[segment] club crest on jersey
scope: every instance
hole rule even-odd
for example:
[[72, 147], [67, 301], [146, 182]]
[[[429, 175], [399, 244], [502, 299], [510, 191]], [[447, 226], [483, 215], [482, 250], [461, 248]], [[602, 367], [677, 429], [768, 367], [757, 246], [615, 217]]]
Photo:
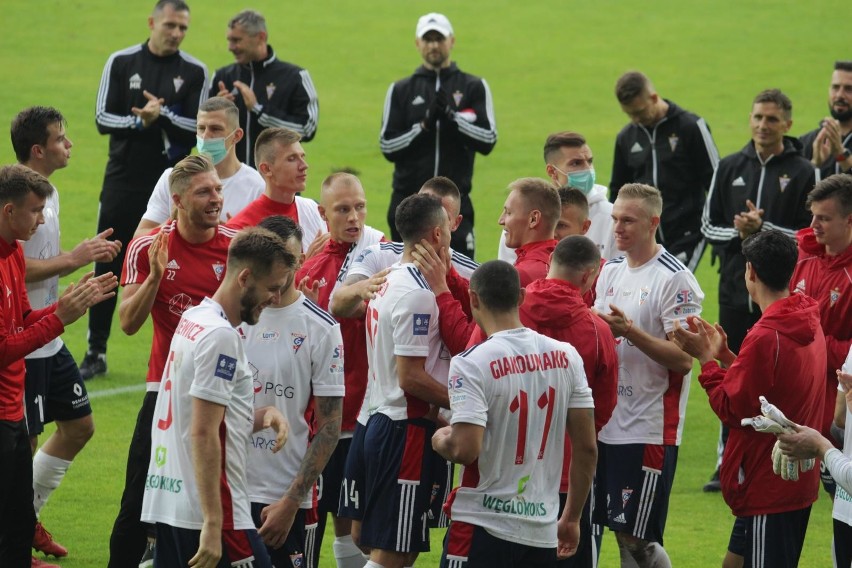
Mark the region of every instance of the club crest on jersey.
[[633, 491], [633, 489], [625, 488], [622, 491], [622, 508], [626, 508], [628, 502], [632, 495]]
[[836, 288], [830, 291], [830, 307], [833, 307], [841, 295], [839, 289], [840, 288]]
[[217, 281], [221, 281], [223, 275], [225, 270], [225, 263], [217, 262], [212, 264], [212, 268], [216, 277]]
[[271, 99], [276, 89], [275, 83], [271, 83], [266, 86], [266, 88], [267, 100]]
[[179, 76], [178, 76], [173, 79], [173, 82], [175, 89], [176, 94], [180, 89], [184, 83], [184, 80]]
[[790, 181], [789, 175], [785, 174], [783, 176], [779, 177], [779, 187], [782, 194], [785, 190]]
[[303, 344], [306, 337], [306, 334], [295, 333], [291, 333], [292, 341], [292, 345], [294, 353], [297, 353]]
[[412, 331], [413, 335], [418, 336], [427, 335], [428, 333], [429, 326], [431, 314], [419, 314], [415, 313], [413, 319], [413, 327]]
[[237, 364], [237, 360], [234, 358], [224, 354], [220, 354], [218, 358], [214, 375], [219, 378], [229, 381], [233, 380], [235, 373]]
[[668, 140], [672, 153], [674, 153], [676, 149], [677, 145], [679, 141], [679, 137], [675, 134], [674, 133], [670, 135]]
[[293, 568], [303, 568], [304, 564], [303, 554], [301, 553], [290, 554], [290, 558]]
[[644, 287], [640, 289], [640, 294], [639, 303], [640, 305], [644, 304], [650, 293], [650, 288], [646, 287]]
[[460, 107], [461, 102], [463, 98], [463, 93], [457, 90], [452, 94], [452, 97], [454, 101], [457, 108]]
[[129, 82], [129, 89], [133, 90], [137, 90], [141, 89], [142, 81], [141, 76], [137, 73], [136, 73], [130, 77]]

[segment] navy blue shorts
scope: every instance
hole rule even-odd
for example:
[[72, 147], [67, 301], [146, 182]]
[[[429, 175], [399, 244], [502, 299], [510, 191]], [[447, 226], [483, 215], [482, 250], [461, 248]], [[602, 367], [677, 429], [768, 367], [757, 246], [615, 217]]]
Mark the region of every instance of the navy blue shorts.
[[444, 547], [440, 564], [442, 568], [555, 568], [557, 564], [556, 548], [539, 548], [512, 542], [497, 538], [481, 527], [458, 521], [452, 521], [444, 540]]
[[360, 520], [364, 517], [361, 498], [364, 485], [365, 464], [363, 442], [367, 427], [357, 422], [349, 446], [340, 485], [338, 509], [337, 513], [338, 517]]
[[426, 520], [431, 498], [435, 459], [440, 459], [431, 448], [431, 438], [435, 430], [435, 423], [424, 419], [401, 420], [395, 421], [382, 414], [374, 414], [368, 423], [364, 437], [363, 450], [366, 465], [364, 489], [361, 493], [363, 512], [361, 536], [361, 546], [396, 552], [425, 552], [429, 550], [429, 538]]
[[663, 544], [663, 536], [677, 461], [678, 447], [647, 444], [608, 444], [601, 442], [599, 460], [603, 460], [602, 468], [606, 473], [600, 485], [604, 492], [598, 491], [596, 498], [596, 505], [606, 507], [605, 525], [614, 531], [626, 533], [643, 540]]
[[734, 523], [728, 547], [729, 552], [743, 557], [744, 563], [743, 568], [794, 568], [798, 566], [808, 524], [811, 506], [803, 509], [774, 514], [745, 517], [737, 517]]
[[79, 419], [92, 414], [86, 387], [80, 375], [78, 366], [64, 344], [59, 351], [51, 357], [32, 359], [26, 359], [26, 376], [25, 393], [27, 422], [30, 436], [35, 436], [44, 432], [44, 425], [55, 420], [64, 421]]
[[453, 486], [454, 464], [443, 459], [439, 456], [436, 456], [433, 466], [433, 478], [429, 510], [427, 518], [429, 528], [445, 528], [449, 526], [449, 519], [442, 507], [446, 503]]
[[[222, 556], [216, 568], [232, 568], [235, 564], [241, 568], [274, 568], [266, 549], [255, 528], [248, 530], [223, 530], [222, 541]], [[154, 564], [159, 568], [186, 568], [191, 558], [197, 553], [201, 530], [177, 528], [158, 522], [156, 528], [157, 544], [156, 542]]]
[[[312, 546], [314, 539], [317, 524], [314, 510], [300, 508], [295, 515], [293, 523], [284, 544], [278, 549], [267, 548], [272, 564], [276, 568], [313, 568]], [[254, 502], [251, 505], [251, 513], [255, 525], [258, 529], [262, 526], [261, 517], [261, 511], [268, 505]]]
[[317, 513], [322, 516], [331, 513], [337, 515], [340, 498], [340, 493], [348, 454], [352, 442], [352, 438], [339, 439], [335, 449], [317, 481]]

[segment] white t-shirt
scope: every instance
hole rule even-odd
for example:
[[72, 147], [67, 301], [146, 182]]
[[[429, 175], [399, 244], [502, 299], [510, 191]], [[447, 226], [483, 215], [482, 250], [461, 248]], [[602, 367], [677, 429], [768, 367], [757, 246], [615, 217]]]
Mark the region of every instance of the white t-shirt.
[[142, 520], [149, 523], [161, 522], [173, 527], [197, 530], [202, 528], [203, 520], [193, 465], [191, 433], [193, 399], [205, 400], [225, 407], [224, 423], [218, 430], [223, 453], [224, 472], [213, 467], [205, 474], [221, 478], [228, 486], [219, 488], [224, 494], [223, 503], [230, 502], [231, 507], [223, 507], [223, 529], [243, 530], [253, 528], [246, 482], [247, 453], [254, 422], [252, 375], [244, 351], [239, 332], [230, 325], [220, 305], [206, 297], [201, 304], [184, 312], [173, 337], [158, 396], [152, 428], [152, 449], [143, 501]]
[[[589, 218], [592, 222], [585, 236], [598, 246], [601, 256], [605, 260], [609, 260], [622, 254], [616, 248], [611, 214], [613, 206], [607, 199], [607, 187], [596, 184], [587, 196], [589, 204]], [[498, 259], [514, 264], [517, 258], [513, 248], [506, 247], [505, 242], [506, 233], [504, 229], [501, 234], [498, 246]]]
[[[844, 442], [842, 456], [836, 451], [827, 452], [829, 459], [825, 462], [837, 483], [833, 509], [833, 518], [852, 526], [852, 413], [847, 406], [846, 412]], [[842, 369], [846, 373], [852, 373], [852, 348], [849, 353]], [[843, 391], [842, 384], [838, 384], [838, 390]]]
[[[47, 199], [43, 210], [44, 224], [40, 225], [30, 239], [21, 243], [25, 257], [42, 260], [50, 259], [61, 254], [60, 241], [59, 208], [59, 199], [58, 192], [54, 186], [54, 191]], [[55, 275], [42, 281], [26, 283], [27, 294], [31, 307], [35, 310], [47, 307], [57, 302], [59, 276]], [[25, 359], [35, 359], [51, 357], [57, 353], [63, 345], [62, 337], [56, 337], [44, 346], [27, 355]]]
[[[263, 193], [265, 189], [265, 182], [262, 176], [253, 168], [245, 164], [241, 164], [235, 175], [221, 180], [223, 187], [223, 204], [220, 214], [220, 219], [223, 223], [234, 216]], [[157, 182], [147, 204], [147, 209], [141, 218], [159, 224], [164, 222], [170, 217], [173, 206], [173, 201], [169, 189], [168, 179], [173, 168], [167, 168]]]
[[365, 399], [369, 415], [379, 412], [394, 420], [422, 417], [428, 410], [428, 403], [405, 394], [400, 387], [396, 356], [426, 357], [425, 371], [441, 384], [445, 386], [449, 368], [450, 354], [441, 339], [438, 318], [438, 309], [435, 297], [419, 270], [411, 263], [394, 265], [385, 283], [367, 307], [366, 321], [367, 351], [369, 370], [369, 385]]
[[574, 347], [522, 327], [496, 333], [480, 344], [453, 358], [448, 382], [453, 424], [466, 423], [485, 427], [479, 459], [462, 472], [450, 516], [455, 521], [464, 521], [481, 527], [497, 538], [533, 547], [552, 548], [557, 546], [556, 522], [559, 516], [559, 490], [568, 408], [594, 408], [591, 390], [587, 383], [582, 360]]
[[[367, 247], [355, 260], [347, 275], [360, 275], [368, 278], [400, 261], [403, 251], [403, 243], [395, 242], [381, 242]], [[450, 248], [451, 256], [451, 261], [458, 274], [468, 281], [474, 271], [480, 265], [465, 255]]]
[[[250, 464], [247, 474], [249, 497], [253, 503], [271, 504], [282, 497], [298, 474], [308, 446], [309, 430], [305, 415], [306, 410], [313, 397], [343, 397], [345, 393], [343, 369], [343, 346], [339, 323], [330, 315], [301, 294], [298, 300], [286, 307], [264, 309], [256, 325], [242, 327], [245, 334], [245, 350], [253, 375], [254, 407], [275, 406], [287, 417], [290, 428], [287, 443], [278, 453], [271, 453], [275, 446], [275, 433], [268, 429], [252, 434], [248, 456]], [[312, 508], [312, 494], [300, 504], [303, 509]]]
[[[619, 363], [619, 378], [617, 403], [610, 420], [599, 433], [599, 440], [609, 444], [643, 443], [661, 445], [679, 445], [681, 440], [691, 372], [684, 376], [675, 373], [653, 360], [624, 338], [616, 338]], [[633, 325], [656, 338], [665, 339], [678, 319], [683, 326], [688, 315], [700, 315], [704, 295], [692, 273], [679, 261], [660, 246], [660, 250], [644, 265], [632, 269], [624, 256], [610, 261], [603, 267], [597, 283], [595, 308], [599, 313], [610, 314], [610, 303], [624, 311], [626, 317], [634, 321]]]

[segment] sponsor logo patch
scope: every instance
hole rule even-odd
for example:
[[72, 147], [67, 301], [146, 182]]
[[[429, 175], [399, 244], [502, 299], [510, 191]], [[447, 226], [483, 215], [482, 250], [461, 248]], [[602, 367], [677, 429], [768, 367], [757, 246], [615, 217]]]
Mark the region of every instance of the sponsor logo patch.
[[229, 381], [233, 380], [237, 363], [237, 359], [221, 353], [218, 358], [214, 375], [219, 378]]
[[413, 319], [413, 327], [412, 331], [413, 335], [418, 336], [427, 335], [428, 333], [429, 326], [431, 314], [419, 314], [415, 313]]

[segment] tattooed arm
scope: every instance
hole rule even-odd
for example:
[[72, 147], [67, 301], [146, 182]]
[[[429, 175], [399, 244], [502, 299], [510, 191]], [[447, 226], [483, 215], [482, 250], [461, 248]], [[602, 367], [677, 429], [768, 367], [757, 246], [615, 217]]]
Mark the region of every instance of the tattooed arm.
[[280, 500], [264, 508], [261, 513], [262, 525], [258, 531], [266, 544], [274, 548], [280, 547], [286, 539], [298, 508], [325, 467], [337, 444], [340, 434], [342, 419], [342, 397], [322, 397], [316, 396], [314, 400], [317, 431], [307, 450], [298, 473], [285, 494]]

